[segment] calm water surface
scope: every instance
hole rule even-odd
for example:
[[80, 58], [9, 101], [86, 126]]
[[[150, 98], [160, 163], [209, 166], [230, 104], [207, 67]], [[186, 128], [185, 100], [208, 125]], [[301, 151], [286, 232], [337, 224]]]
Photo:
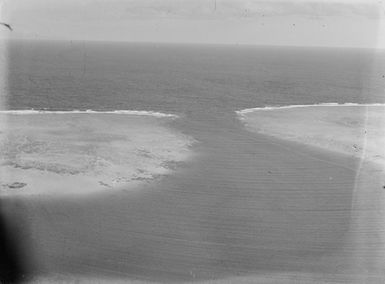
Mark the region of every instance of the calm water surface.
[[82, 109], [105, 110], [148, 110], [179, 114], [180, 118], [169, 125], [198, 140], [192, 150], [196, 153], [195, 158], [180, 166], [175, 173], [158, 183], [146, 186], [135, 192], [113, 193], [87, 199], [49, 200], [42, 198], [17, 202], [21, 229], [29, 232], [32, 237], [22, 237], [36, 264], [36, 272], [54, 272], [167, 281], [221, 279], [232, 276], [276, 272], [334, 273], [337, 263], [342, 271], [349, 263], [349, 252], [345, 249], [351, 215], [352, 195], [357, 164], [355, 160], [322, 152], [247, 132], [235, 115], [236, 110], [258, 106], [346, 102], [366, 103], [383, 102], [382, 92], [384, 85], [381, 70], [374, 68], [380, 57], [371, 52], [363, 50], [206, 46], [56, 42], [33, 43], [19, 42], [10, 44], [8, 109], [36, 109], [65, 110]]

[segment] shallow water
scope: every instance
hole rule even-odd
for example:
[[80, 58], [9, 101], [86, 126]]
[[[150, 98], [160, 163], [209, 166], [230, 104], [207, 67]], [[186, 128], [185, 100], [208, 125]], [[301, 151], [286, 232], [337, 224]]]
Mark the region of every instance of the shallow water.
[[23, 216], [28, 221], [33, 240], [27, 238], [33, 252], [34, 261], [42, 272], [73, 273], [80, 275], [138, 278], [147, 280], [170, 281], [214, 279], [269, 271], [284, 272], [301, 271], [323, 273], [333, 271], [335, 263], [322, 259], [343, 250], [350, 220], [356, 161], [340, 157], [334, 157], [280, 141], [253, 134], [246, 131], [235, 117], [220, 117], [207, 114], [196, 119], [193, 124], [188, 118], [175, 121], [173, 126], [194, 135], [199, 142], [195, 147], [197, 157], [181, 166], [174, 175], [166, 177], [159, 183], [146, 186], [137, 191], [115, 192], [87, 198], [73, 198], [54, 200], [42, 197], [21, 201]]

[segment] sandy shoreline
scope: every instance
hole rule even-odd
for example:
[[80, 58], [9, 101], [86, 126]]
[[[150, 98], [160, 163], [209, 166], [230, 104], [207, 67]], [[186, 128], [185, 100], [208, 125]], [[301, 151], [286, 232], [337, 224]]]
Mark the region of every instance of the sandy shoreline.
[[151, 113], [131, 112], [127, 113], [119, 112], [36, 112], [14, 111], [0, 113], [2, 124], [0, 139], [1, 164], [0, 168], [1, 178], [0, 195], [19, 194], [26, 195], [49, 194], [53, 195], [82, 194], [119, 188], [131, 188], [168, 174], [175, 168], [177, 164], [189, 158], [191, 154], [189, 148], [193, 140], [170, 129], [165, 123], [174, 116]]

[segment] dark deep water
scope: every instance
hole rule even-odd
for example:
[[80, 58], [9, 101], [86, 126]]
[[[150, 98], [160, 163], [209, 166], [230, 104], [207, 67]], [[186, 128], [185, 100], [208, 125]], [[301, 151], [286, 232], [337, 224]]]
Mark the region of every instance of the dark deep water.
[[372, 70], [375, 64], [384, 60], [384, 56], [369, 50], [285, 48], [271, 47], [213, 46], [129, 44], [118, 43], [46, 42], [17, 42], [9, 44], [9, 109], [84, 109], [107, 110], [123, 109], [154, 110], [163, 112], [186, 113], [200, 111], [229, 112], [240, 109], [268, 105], [310, 104], [324, 102], [353, 102], [360, 103], [383, 102], [384, 73], [381, 69]]
[[180, 114], [180, 118], [169, 125], [195, 138], [199, 142], [193, 148], [197, 157], [179, 167], [174, 175], [134, 192], [114, 193], [82, 199], [50, 200], [40, 197], [29, 200], [10, 200], [5, 214], [10, 220], [17, 208], [17, 231], [29, 231], [22, 239], [30, 260], [35, 264], [33, 272], [49, 272], [145, 279], [153, 281], [172, 281], [213, 279], [264, 272], [289, 272], [332, 273], [338, 264], [346, 267], [349, 255], [344, 246], [349, 226], [356, 161], [251, 133], [245, 130], [233, 111], [245, 108], [268, 105], [309, 104], [325, 102], [353, 102], [360, 103], [383, 102], [382, 92], [384, 83], [380, 70], [372, 68], [377, 60], [371, 52], [359, 50], [206, 46], [148, 45], [68, 42], [34, 43], [21, 42], [10, 44], [9, 71], [9, 109], [40, 109], [149, 110]]

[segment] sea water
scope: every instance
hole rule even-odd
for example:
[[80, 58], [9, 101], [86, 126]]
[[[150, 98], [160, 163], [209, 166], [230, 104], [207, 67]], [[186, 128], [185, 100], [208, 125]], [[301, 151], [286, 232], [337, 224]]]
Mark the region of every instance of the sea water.
[[46, 200], [40, 198], [18, 207], [23, 231], [30, 227], [34, 238], [26, 240], [41, 271], [142, 279], [168, 281], [174, 280], [211, 279], [249, 275], [300, 272], [320, 274], [344, 269], [348, 262], [345, 251], [351, 213], [352, 199], [357, 163], [354, 159], [325, 153], [249, 132], [245, 129], [236, 112], [247, 108], [328, 103], [353, 103], [360, 104], [383, 103], [384, 78], [382, 69], [383, 55], [375, 51], [355, 49], [333, 49], [238, 46], [219, 46], [71, 42], [13, 42], [9, 44], [8, 73], [8, 102], [2, 109], [14, 111], [73, 111], [88, 112], [142, 111], [178, 115], [168, 126], [196, 139], [195, 158], [180, 165], [174, 174], [134, 192], [112, 193], [105, 196], [78, 200]]

